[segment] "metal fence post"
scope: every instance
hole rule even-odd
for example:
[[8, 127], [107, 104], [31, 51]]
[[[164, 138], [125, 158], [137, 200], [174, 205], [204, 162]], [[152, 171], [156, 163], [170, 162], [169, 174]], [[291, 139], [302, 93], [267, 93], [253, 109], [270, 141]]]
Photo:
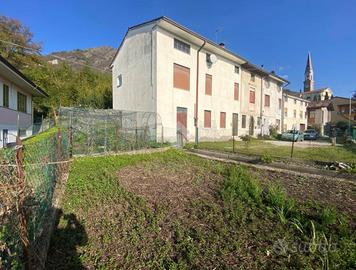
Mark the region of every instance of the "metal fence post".
[[138, 131], [136, 126], [135, 131], [135, 148], [138, 148]]
[[107, 151], [107, 114], [105, 117], [105, 132], [104, 135], [105, 133], [104, 137], [105, 135], [104, 143], [104, 148], [106, 153]]
[[[293, 157], [294, 147], [294, 139], [295, 131], [296, 131], [294, 126], [292, 139], [291, 156], [291, 159]], [[298, 140], [298, 137], [297, 138]]]
[[233, 141], [233, 153], [235, 153], [235, 137], [234, 134], [232, 139]]
[[[56, 151], [57, 149], [56, 153], [57, 153], [56, 157], [56, 161], [62, 161], [63, 156], [62, 155], [62, 136], [61, 129], [59, 128], [57, 133], [56, 140]], [[62, 167], [61, 163], [59, 163], [55, 166], [57, 166], [58, 176], [57, 180], [60, 179], [61, 179], [62, 171]]]
[[163, 146], [164, 140], [164, 128], [162, 124], [162, 129], [161, 138], [161, 142]]
[[16, 160], [18, 183], [18, 190], [19, 194], [18, 199], [18, 213], [21, 244], [22, 246], [24, 264], [25, 270], [32, 270], [31, 264], [30, 257], [30, 246], [28, 228], [28, 222], [26, 206], [25, 207], [26, 201], [26, 193], [25, 174], [23, 164], [23, 146], [19, 136], [17, 136], [16, 141]]
[[69, 135], [68, 133], [69, 137], [69, 157], [72, 158], [73, 156], [73, 134], [72, 117], [72, 112], [70, 112], [69, 125]]

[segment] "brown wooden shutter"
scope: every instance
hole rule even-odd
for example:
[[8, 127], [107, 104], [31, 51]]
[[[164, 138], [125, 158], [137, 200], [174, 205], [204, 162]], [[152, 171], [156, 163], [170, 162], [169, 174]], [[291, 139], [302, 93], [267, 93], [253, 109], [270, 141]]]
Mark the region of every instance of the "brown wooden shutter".
[[173, 84], [173, 87], [176, 88], [187, 90], [189, 91], [190, 89], [190, 69], [186, 67], [176, 64], [174, 64]]
[[236, 83], [234, 85], [234, 100], [239, 100], [239, 85], [240, 84]]
[[226, 126], [226, 113], [224, 112], [220, 112], [220, 128], [225, 128]]
[[211, 126], [211, 111], [209, 111], [205, 110], [204, 113], [204, 127], [206, 128], [210, 128]]
[[270, 96], [269, 95], [265, 95], [265, 105], [266, 107], [270, 107]]
[[206, 95], [212, 95], [212, 75], [206, 74], [205, 92]]
[[249, 99], [250, 103], [255, 103], [255, 91], [254, 90], [250, 90], [250, 94]]

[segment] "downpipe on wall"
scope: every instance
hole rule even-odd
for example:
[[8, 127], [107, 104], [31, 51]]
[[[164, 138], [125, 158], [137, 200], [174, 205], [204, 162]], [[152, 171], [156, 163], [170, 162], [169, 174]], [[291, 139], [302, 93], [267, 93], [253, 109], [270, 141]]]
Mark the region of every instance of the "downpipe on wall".
[[199, 91], [199, 54], [201, 50], [202, 50], [206, 43], [205, 39], [204, 41], [200, 48], [198, 49], [197, 54], [197, 63], [196, 82], [196, 95], [195, 114], [195, 146], [197, 147], [199, 142], [199, 138], [198, 131], [199, 133], [198, 122], [198, 109]]

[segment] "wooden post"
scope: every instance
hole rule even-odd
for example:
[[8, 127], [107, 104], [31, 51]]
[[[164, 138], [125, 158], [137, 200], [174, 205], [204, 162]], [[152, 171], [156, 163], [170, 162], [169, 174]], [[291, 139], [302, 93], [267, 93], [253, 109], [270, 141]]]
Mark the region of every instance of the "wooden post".
[[17, 136], [16, 141], [16, 160], [18, 183], [18, 191], [19, 195], [17, 205], [18, 203], [18, 210], [19, 226], [21, 243], [22, 247], [23, 255], [24, 266], [25, 270], [32, 270], [30, 258], [30, 246], [28, 228], [28, 221], [26, 205], [26, 191], [25, 174], [23, 164], [23, 146], [19, 136]]

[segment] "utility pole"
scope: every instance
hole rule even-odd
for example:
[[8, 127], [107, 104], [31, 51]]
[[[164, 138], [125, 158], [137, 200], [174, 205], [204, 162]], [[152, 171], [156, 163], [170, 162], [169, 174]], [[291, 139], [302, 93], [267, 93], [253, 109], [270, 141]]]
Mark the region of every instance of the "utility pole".
[[351, 91], [350, 97], [349, 100], [349, 113], [348, 122], [349, 136], [352, 137], [351, 124], [352, 108], [352, 100], [354, 93], [355, 95], [355, 99], [356, 97], [356, 91]]
[[349, 104], [349, 115], [348, 124], [349, 132], [349, 136], [352, 136], [351, 129], [351, 117], [352, 101], [352, 95], [350, 95]]

